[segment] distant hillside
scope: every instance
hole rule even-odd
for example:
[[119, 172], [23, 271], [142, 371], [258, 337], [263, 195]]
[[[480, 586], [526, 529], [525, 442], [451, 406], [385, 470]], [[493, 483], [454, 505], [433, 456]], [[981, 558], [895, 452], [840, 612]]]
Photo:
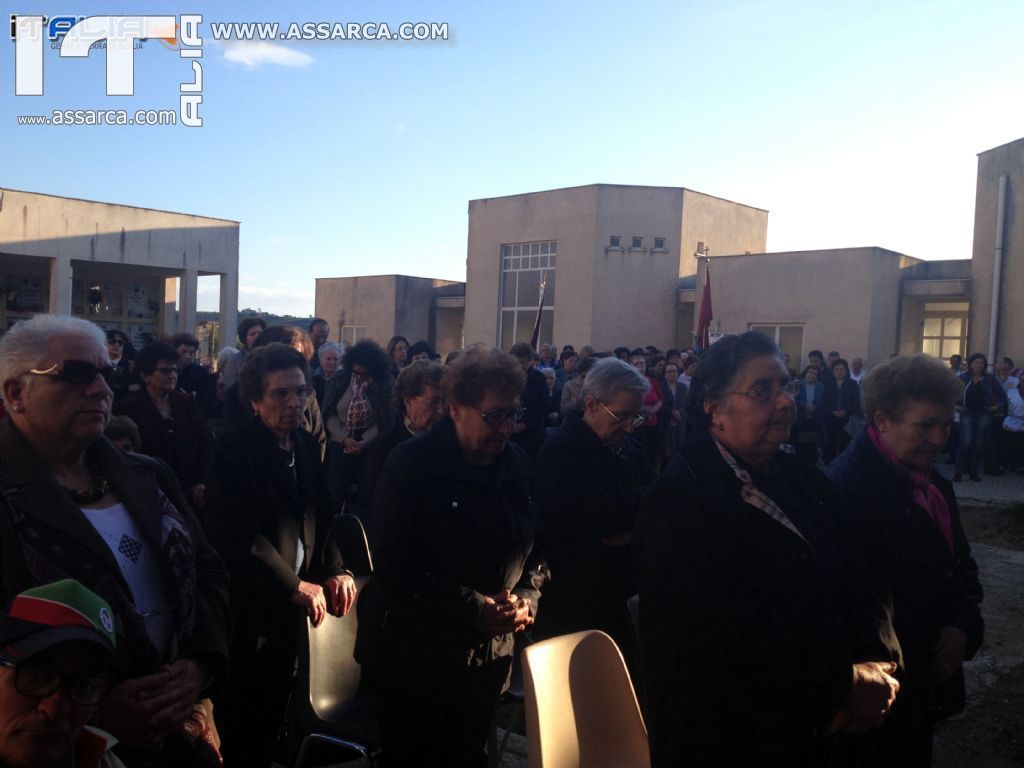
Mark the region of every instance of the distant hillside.
[[[286, 324], [295, 325], [305, 330], [313, 316], [302, 317], [288, 316], [281, 316], [261, 311], [257, 309], [246, 308], [239, 310], [238, 317], [239, 321], [247, 317], [260, 317], [264, 319], [268, 325], [284, 325]], [[219, 312], [208, 312], [198, 311], [196, 314], [197, 322], [219, 322]]]

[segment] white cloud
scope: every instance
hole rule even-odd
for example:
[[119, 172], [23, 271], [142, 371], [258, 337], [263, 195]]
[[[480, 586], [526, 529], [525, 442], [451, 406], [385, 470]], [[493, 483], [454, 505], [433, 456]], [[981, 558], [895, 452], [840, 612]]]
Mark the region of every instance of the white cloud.
[[311, 56], [288, 47], [267, 41], [236, 41], [224, 43], [225, 51], [224, 55], [226, 60], [241, 64], [250, 70], [265, 64], [274, 64], [287, 67], [300, 68], [309, 66], [313, 60]]

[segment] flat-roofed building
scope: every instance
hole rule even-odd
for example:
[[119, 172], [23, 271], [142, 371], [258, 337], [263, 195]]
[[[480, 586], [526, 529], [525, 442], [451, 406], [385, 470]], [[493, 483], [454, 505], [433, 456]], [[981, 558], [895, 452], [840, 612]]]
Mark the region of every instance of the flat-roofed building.
[[0, 332], [37, 312], [75, 315], [95, 321], [102, 327], [124, 330], [138, 346], [162, 333], [195, 330], [198, 277], [216, 275], [220, 280], [219, 318], [222, 328], [234, 329], [237, 323], [239, 240], [239, 223], [229, 220], [0, 188], [0, 284], [5, 298], [0, 304]]

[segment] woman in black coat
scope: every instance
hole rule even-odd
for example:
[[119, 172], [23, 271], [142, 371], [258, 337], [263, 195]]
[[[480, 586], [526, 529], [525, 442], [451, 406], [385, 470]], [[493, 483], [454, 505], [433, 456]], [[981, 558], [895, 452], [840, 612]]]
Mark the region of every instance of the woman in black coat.
[[224, 751], [228, 766], [271, 766], [278, 727], [284, 714], [293, 674], [300, 623], [307, 615], [316, 628], [328, 612], [340, 617], [350, 608], [356, 594], [353, 576], [344, 569], [337, 543], [327, 541], [331, 515], [317, 442], [301, 427], [303, 410], [311, 394], [308, 365], [303, 354], [281, 343], [257, 347], [247, 359], [240, 376], [241, 393], [257, 416], [224, 436], [218, 444], [212, 483], [208, 526], [232, 574], [232, 607], [235, 623], [231, 654], [231, 674], [219, 712], [223, 717]]
[[692, 382], [689, 413], [693, 429], [675, 461], [655, 483], [642, 505], [634, 536], [634, 556], [640, 599], [640, 628], [652, 766], [793, 767], [826, 765], [835, 755], [834, 733], [880, 724], [897, 691], [892, 638], [886, 634], [883, 607], [872, 602], [854, 576], [834, 514], [840, 502], [827, 480], [812, 466], [778, 448], [787, 438], [795, 416], [792, 385], [776, 344], [760, 333], [749, 332], [721, 340], [704, 353]]
[[828, 469], [828, 475], [853, 506], [852, 525], [862, 558], [878, 592], [892, 597], [893, 621], [903, 654], [900, 695], [883, 731], [891, 766], [914, 768], [931, 764], [932, 730], [934, 723], [964, 709], [963, 660], [973, 658], [983, 639], [983, 622], [979, 608], [982, 598], [978, 570], [962, 527], [952, 486], [931, 465], [945, 444], [953, 421], [954, 408], [962, 387], [955, 374], [940, 361], [925, 355], [895, 359], [873, 369], [862, 382], [864, 405], [871, 424]]
[[832, 364], [831, 368], [835, 385], [826, 387], [824, 415], [825, 433], [823, 460], [826, 465], [830, 464], [846, 447], [850, 442], [851, 436], [846, 429], [851, 417], [858, 417], [862, 414], [860, 386], [848, 376], [849, 367], [845, 359], [837, 359]]
[[525, 452], [508, 441], [519, 415], [523, 373], [515, 360], [501, 351], [477, 348], [466, 352], [445, 369], [443, 385], [447, 416], [426, 434], [401, 443], [390, 453], [374, 498], [375, 571], [359, 602], [360, 619], [357, 657], [379, 679], [381, 740], [388, 766], [421, 765], [425, 754], [458, 766], [486, 765], [483, 749], [499, 693], [506, 684], [511, 667], [514, 634], [530, 626], [547, 570], [534, 550], [534, 514], [531, 467]]
[[625, 601], [635, 593], [629, 546], [643, 491], [654, 478], [638, 442], [627, 439], [639, 422], [648, 379], [622, 360], [607, 357], [592, 367], [584, 383], [584, 416], [570, 415], [563, 426], [548, 437], [537, 461], [537, 502], [545, 537], [547, 562], [553, 574], [533, 635], [536, 640], [588, 629], [601, 629], [615, 640], [635, 675], [639, 667], [634, 627]]

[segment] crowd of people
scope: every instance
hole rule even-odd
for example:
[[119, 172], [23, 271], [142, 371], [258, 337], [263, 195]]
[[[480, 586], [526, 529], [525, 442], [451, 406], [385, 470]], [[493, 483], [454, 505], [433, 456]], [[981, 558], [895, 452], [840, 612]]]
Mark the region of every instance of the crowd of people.
[[[1022, 469], [1024, 381], [1007, 357], [990, 373], [983, 355], [944, 362], [922, 355], [896, 357], [867, 369], [862, 359], [812, 351], [799, 374], [772, 340], [754, 331], [727, 337], [703, 351], [517, 344], [508, 352], [477, 345], [440, 358], [426, 341], [331, 343], [328, 322], [315, 317], [305, 329], [247, 318], [213, 370], [196, 362], [197, 338], [182, 333], [134, 351], [126, 334], [74, 318], [40, 315], [16, 325], [0, 340], [0, 384], [6, 416], [0, 422], [0, 598], [12, 612], [36, 590], [60, 586], [67, 601], [100, 606], [112, 624], [23, 652], [1, 617], [0, 691], [50, 723], [52, 698], [66, 697], [63, 748], [14, 744], [36, 759], [12, 760], [0, 727], [0, 766], [87, 765], [63, 760], [80, 735], [104, 739], [101, 764], [271, 766], [293, 688], [299, 626], [359, 610], [356, 655], [375, 691], [385, 765], [417, 765], [440, 742], [456, 765], [479, 765], [496, 704], [522, 643], [597, 628], [616, 640], [642, 700], [654, 766], [929, 766], [933, 725], [964, 707], [963, 664], [982, 644], [981, 589], [951, 484], [932, 465], [945, 452], [956, 462], [954, 481]], [[331, 524], [344, 513], [357, 515], [369, 533], [374, 571], [361, 592]], [[44, 662], [50, 676], [26, 672]]]

